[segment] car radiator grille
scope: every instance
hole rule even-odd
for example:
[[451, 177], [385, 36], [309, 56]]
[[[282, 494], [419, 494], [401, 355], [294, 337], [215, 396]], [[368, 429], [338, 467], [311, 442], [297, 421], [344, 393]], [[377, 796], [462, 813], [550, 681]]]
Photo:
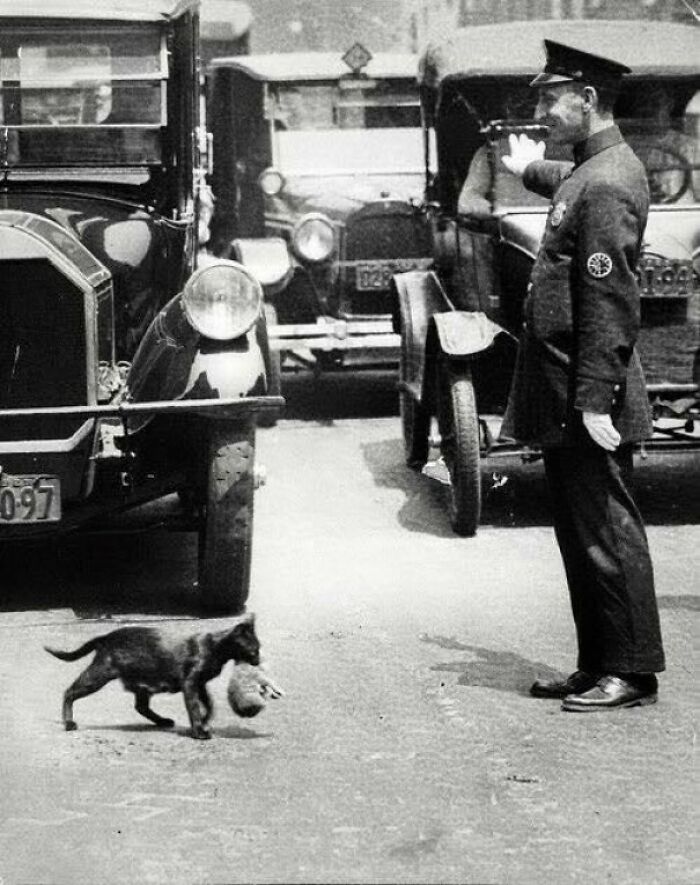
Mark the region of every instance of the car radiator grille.
[[688, 298], [642, 298], [642, 321], [637, 347], [648, 384], [679, 384], [700, 383], [700, 295], [694, 293]]
[[[47, 261], [39, 260], [3, 261], [0, 283], [0, 409], [16, 409], [87, 404], [86, 336], [84, 294]], [[29, 416], [0, 420], [0, 442], [27, 439], [58, 439], [68, 437], [76, 431], [84, 419], [57, 417]]]
[[[392, 273], [427, 266], [430, 246], [425, 218], [404, 203], [385, 203], [367, 206], [347, 220], [344, 237], [344, 250], [341, 277], [341, 308], [351, 314], [374, 315], [391, 313], [389, 286], [388, 282]], [[364, 288], [363, 280], [372, 280], [373, 289]]]

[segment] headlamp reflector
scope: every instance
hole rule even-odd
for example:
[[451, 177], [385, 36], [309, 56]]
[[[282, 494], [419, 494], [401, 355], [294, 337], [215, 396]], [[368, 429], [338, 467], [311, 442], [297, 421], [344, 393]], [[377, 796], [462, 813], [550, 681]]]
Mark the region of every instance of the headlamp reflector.
[[183, 305], [188, 320], [197, 331], [204, 336], [216, 340], [229, 340], [240, 336], [253, 326], [260, 313], [262, 301], [262, 289], [256, 278], [242, 265], [234, 261], [219, 259], [214, 263], [196, 270], [186, 283], [183, 293]]
[[334, 250], [335, 244], [334, 230], [331, 221], [324, 215], [315, 213], [303, 217], [296, 226], [292, 235], [292, 246], [299, 257], [307, 261], [316, 263], [327, 260]]
[[269, 196], [273, 196], [279, 193], [282, 189], [284, 185], [284, 178], [280, 172], [271, 167], [264, 170], [258, 178], [258, 184], [265, 195]]

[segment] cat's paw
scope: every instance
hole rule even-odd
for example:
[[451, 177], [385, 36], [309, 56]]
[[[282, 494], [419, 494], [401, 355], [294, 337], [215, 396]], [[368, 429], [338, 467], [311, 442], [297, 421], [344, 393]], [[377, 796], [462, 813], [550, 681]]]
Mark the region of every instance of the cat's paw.
[[65, 721], [64, 726], [66, 731], [72, 731], [77, 730], [78, 727], [76, 722], [72, 720], [69, 720]]
[[192, 733], [192, 737], [199, 740], [210, 740], [212, 736], [210, 730], [202, 728], [193, 729]]

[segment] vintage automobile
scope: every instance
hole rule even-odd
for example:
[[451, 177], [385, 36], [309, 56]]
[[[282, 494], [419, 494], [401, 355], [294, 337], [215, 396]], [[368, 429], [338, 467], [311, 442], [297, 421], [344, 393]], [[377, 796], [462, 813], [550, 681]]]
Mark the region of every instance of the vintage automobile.
[[[499, 423], [506, 405], [528, 279], [547, 218], [548, 202], [525, 190], [519, 178], [508, 173], [499, 158], [508, 150], [508, 134], [525, 132], [539, 138], [547, 134], [532, 122], [536, 95], [527, 85], [544, 64], [543, 37], [576, 46], [583, 39], [601, 54], [621, 59], [632, 68], [615, 110], [623, 132], [647, 168], [652, 204], [638, 270], [641, 293], [642, 328], [638, 344], [655, 416], [655, 436], [643, 449], [648, 452], [666, 449], [696, 451], [700, 446], [698, 385], [700, 381], [700, 79], [697, 66], [698, 28], [668, 23], [592, 20], [529, 22], [475, 27], [455, 32], [448, 42], [428, 48], [421, 60], [421, 91], [426, 127], [435, 134], [438, 162], [437, 178], [426, 168], [426, 214], [433, 232], [434, 268], [395, 275], [393, 283], [395, 324], [401, 335], [400, 403], [407, 464], [442, 479], [447, 489], [451, 525], [457, 534], [474, 535], [480, 518], [482, 461], [521, 451], [513, 442], [498, 440]], [[439, 445], [441, 456], [431, 460], [431, 445]]]
[[264, 288], [273, 352], [286, 355], [288, 366], [311, 367], [317, 372], [339, 368], [398, 364], [399, 340], [391, 325], [389, 285], [393, 272], [429, 267], [431, 263], [428, 231], [421, 209], [427, 131], [421, 131], [416, 56], [399, 54], [371, 54], [358, 43], [342, 56], [328, 53], [294, 53], [213, 59], [209, 74], [209, 100], [214, 162], [213, 187], [217, 199], [212, 238], [213, 253], [240, 261], [256, 275]]
[[196, 1], [184, 0], [124, 0], [103, 6], [79, 0], [16, 4], [0, 1], [0, 543], [32, 541], [48, 534], [105, 527], [112, 515], [169, 493], [179, 493], [183, 508], [172, 516], [173, 525], [199, 534], [199, 595], [204, 608], [238, 612], [248, 596], [252, 534], [256, 419], [267, 407], [280, 408], [280, 399], [267, 396], [268, 351], [260, 285], [248, 270], [233, 261], [210, 261], [196, 268], [198, 189], [204, 177], [201, 134]]

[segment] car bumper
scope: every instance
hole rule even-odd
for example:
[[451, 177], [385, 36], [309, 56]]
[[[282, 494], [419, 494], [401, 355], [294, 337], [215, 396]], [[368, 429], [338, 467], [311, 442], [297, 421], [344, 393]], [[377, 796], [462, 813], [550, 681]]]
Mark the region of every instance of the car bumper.
[[136, 415], [193, 414], [211, 418], [229, 419], [251, 412], [268, 409], [280, 409], [284, 404], [284, 398], [276, 396], [199, 399], [158, 402], [123, 403], [117, 404], [1, 410], [0, 420], [13, 417], [36, 416], [101, 417], [127, 418]]
[[343, 351], [373, 349], [399, 349], [401, 336], [393, 332], [391, 319], [356, 321], [337, 319], [329, 320], [319, 319], [316, 323], [271, 325], [268, 329], [270, 349], [274, 351], [285, 351], [305, 348], [314, 351]]

